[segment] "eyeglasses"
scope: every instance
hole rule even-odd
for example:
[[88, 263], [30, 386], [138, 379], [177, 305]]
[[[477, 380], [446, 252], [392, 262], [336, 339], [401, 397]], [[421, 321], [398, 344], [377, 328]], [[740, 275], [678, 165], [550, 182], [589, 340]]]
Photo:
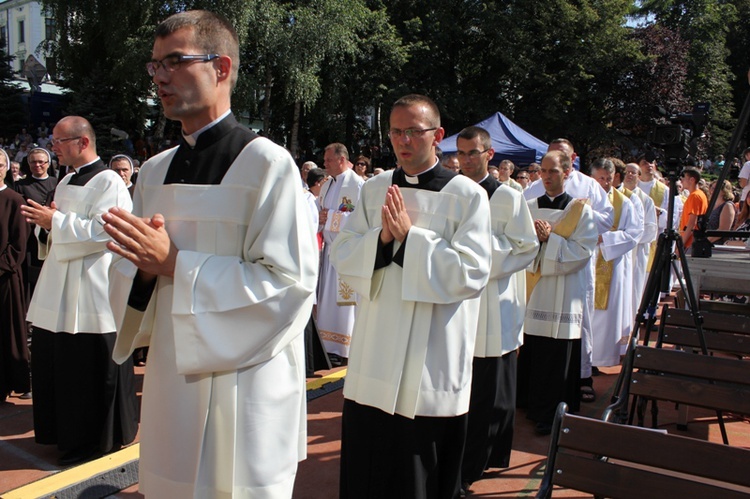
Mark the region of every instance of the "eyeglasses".
[[42, 160], [40, 161], [28, 161], [29, 165], [44, 165], [48, 163], [48, 161]]
[[395, 128], [391, 128], [388, 133], [391, 139], [397, 139], [404, 135], [410, 139], [414, 137], [418, 138], [424, 136], [425, 132], [437, 130], [437, 126], [433, 128], [421, 129], [416, 129], [412, 128], [403, 130]]
[[482, 154], [490, 150], [488, 149], [490, 148], [483, 150], [477, 150], [475, 149], [468, 152], [460, 151], [457, 152], [457, 156], [460, 158], [464, 158], [468, 157], [472, 159], [476, 159], [477, 158]]
[[538, 169], [529, 169], [528, 172], [531, 173], [538, 173], [541, 171]]
[[62, 143], [74, 140], [77, 140], [82, 138], [82, 136], [75, 136], [77, 137], [73, 137], [61, 139], [56, 139], [54, 138], [49, 141], [49, 144], [53, 147]]
[[154, 77], [156, 73], [161, 66], [165, 71], [170, 73], [175, 71], [180, 68], [183, 63], [196, 61], [199, 62], [208, 62], [220, 57], [220, 54], [205, 54], [197, 55], [171, 54], [160, 60], [153, 60], [146, 63], [146, 69], [150, 77]]
[[518, 175], [517, 180], [521, 180], [523, 179], [527, 180], [530, 178], [527, 176], [519, 176]]
[[356, 161], [355, 166], [366, 166], [368, 165], [364, 162], [357, 162]]
[[626, 171], [626, 175], [640, 175], [640, 172], [636, 171]]

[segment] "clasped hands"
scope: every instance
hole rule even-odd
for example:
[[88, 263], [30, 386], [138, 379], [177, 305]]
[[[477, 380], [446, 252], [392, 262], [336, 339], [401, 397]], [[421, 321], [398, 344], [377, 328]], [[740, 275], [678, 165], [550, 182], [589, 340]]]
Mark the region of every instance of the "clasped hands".
[[544, 220], [535, 220], [534, 225], [538, 238], [541, 243], [548, 241], [552, 228], [548, 222]]
[[391, 242], [395, 239], [400, 242], [404, 241], [412, 225], [410, 218], [406, 210], [403, 197], [397, 185], [391, 185], [386, 194], [385, 204], [381, 207], [382, 228], [380, 238], [383, 244], [387, 244]]
[[118, 207], [113, 207], [102, 217], [105, 222], [104, 229], [114, 240], [106, 244], [107, 248], [114, 253], [119, 255], [134, 263], [141, 270], [141, 278], [145, 280], [161, 275], [173, 278], [178, 250], [170, 238], [165, 228], [165, 220], [162, 214], [156, 214], [151, 218], [140, 218]]

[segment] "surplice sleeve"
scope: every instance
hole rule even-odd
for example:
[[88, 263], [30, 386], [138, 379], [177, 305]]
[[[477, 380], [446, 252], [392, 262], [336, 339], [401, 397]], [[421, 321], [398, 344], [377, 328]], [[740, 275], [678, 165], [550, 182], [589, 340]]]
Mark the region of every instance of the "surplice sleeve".
[[600, 245], [603, 258], [608, 262], [624, 255], [633, 249], [638, 243], [643, 231], [643, 225], [642, 210], [637, 210], [633, 202], [627, 199], [623, 203], [619, 226], [618, 230], [605, 232], [602, 236], [603, 241]]
[[[251, 207], [241, 256], [225, 256], [195, 251], [179, 251], [175, 270], [172, 311], [177, 367], [179, 374], [194, 374], [241, 369], [269, 360], [301, 334], [310, 317], [317, 279], [318, 251], [314, 244], [314, 232], [303, 197], [298, 193], [297, 170], [291, 157], [281, 147], [250, 144], [247, 148], [255, 151], [248, 161], [261, 167], [253, 167], [256, 197]], [[244, 161], [241, 155], [236, 161]]]
[[512, 189], [501, 186], [495, 192], [490, 201], [492, 224], [492, 264], [490, 274], [490, 279], [499, 279], [524, 269], [530, 265], [537, 253], [539, 245], [529, 207], [522, 194]]
[[111, 171], [105, 171], [100, 173], [83, 188], [96, 188], [95, 195], [89, 195], [85, 206], [79, 206], [77, 211], [73, 210], [65, 212], [58, 210], [54, 213], [48, 243], [55, 244], [55, 254], [58, 261], [63, 262], [77, 259], [106, 250], [106, 243], [112, 239], [103, 229], [104, 223], [101, 217], [112, 207], [117, 206], [127, 211], [131, 211], [133, 206], [130, 195], [121, 178]]
[[487, 284], [491, 263], [491, 227], [489, 203], [486, 193], [476, 184], [464, 177], [456, 177], [440, 194], [452, 207], [449, 211], [454, 225], [446, 236], [433, 229], [414, 226], [410, 229], [404, 255], [402, 286], [402, 298], [407, 300], [437, 304], [453, 303], [477, 296]]
[[546, 244], [542, 245], [540, 252], [540, 270], [542, 276], [564, 275], [576, 272], [588, 265], [590, 259], [593, 255], [597, 244], [598, 233], [590, 206], [584, 206], [580, 219], [573, 233], [566, 239], [555, 233], [551, 233]]

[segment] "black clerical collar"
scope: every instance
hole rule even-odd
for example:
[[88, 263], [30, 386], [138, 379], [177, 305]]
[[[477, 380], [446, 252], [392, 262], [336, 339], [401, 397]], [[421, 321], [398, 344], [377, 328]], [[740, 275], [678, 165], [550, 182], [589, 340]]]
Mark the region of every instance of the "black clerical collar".
[[230, 108], [219, 117], [203, 127], [196, 131], [191, 134], [185, 134], [183, 130], [182, 136], [185, 141], [190, 147], [195, 147], [197, 140], [201, 134], [214, 126], [220, 122], [225, 118], [232, 112]]
[[553, 198], [547, 195], [546, 193], [538, 198], [537, 199], [537, 204], [539, 208], [556, 209], [561, 210], [565, 208], [572, 199], [570, 195], [564, 192], [559, 195]]
[[451, 170], [437, 166], [437, 162], [433, 167], [416, 175], [407, 175], [401, 167], [398, 168], [393, 172], [392, 183], [404, 188], [413, 188], [434, 191], [439, 191], [449, 183], [457, 174]]
[[201, 149], [216, 142], [220, 138], [228, 133], [239, 124], [230, 110], [222, 117], [208, 125], [202, 129], [188, 136], [182, 135], [181, 144], [192, 149], [194, 148]]
[[85, 173], [91, 169], [91, 166], [101, 160], [99, 156], [97, 156], [94, 160], [79, 167], [73, 167], [76, 173], [81, 175]]

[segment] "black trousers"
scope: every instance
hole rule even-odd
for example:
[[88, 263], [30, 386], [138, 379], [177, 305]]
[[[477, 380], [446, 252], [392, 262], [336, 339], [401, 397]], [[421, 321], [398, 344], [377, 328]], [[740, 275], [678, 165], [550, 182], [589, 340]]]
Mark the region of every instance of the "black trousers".
[[116, 334], [57, 333], [35, 328], [32, 341], [33, 417], [36, 443], [55, 444], [61, 452], [83, 449], [107, 452], [133, 441], [137, 432], [139, 410], [135, 392], [133, 365], [131, 359], [119, 366], [111, 359]]
[[340, 486], [340, 499], [454, 499], [459, 497], [461, 464], [467, 425], [467, 415], [452, 417], [417, 417], [411, 419], [398, 415], [390, 415], [380, 410], [345, 399], [342, 420], [342, 440]]
[[501, 357], [474, 358], [473, 363], [472, 389], [469, 412], [467, 438], [462, 467], [462, 480], [471, 483], [480, 479], [485, 469], [489, 467], [508, 467], [511, 453], [515, 418], [516, 390], [517, 352], [513, 351]]
[[563, 400], [567, 403], [571, 412], [578, 412], [580, 405], [580, 391], [579, 386], [581, 358], [581, 339], [572, 340], [556, 339], [524, 334], [524, 344], [520, 349], [518, 365], [518, 390], [519, 400], [527, 409], [527, 417], [536, 422], [551, 424], [558, 404]]

